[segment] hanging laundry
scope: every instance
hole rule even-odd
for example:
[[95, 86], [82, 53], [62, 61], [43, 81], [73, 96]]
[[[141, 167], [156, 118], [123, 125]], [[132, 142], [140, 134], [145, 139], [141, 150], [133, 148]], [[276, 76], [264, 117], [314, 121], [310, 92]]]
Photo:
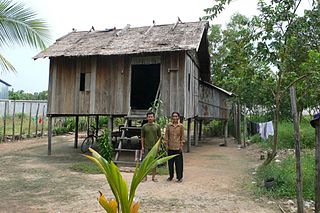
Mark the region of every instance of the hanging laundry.
[[273, 136], [274, 134], [273, 124], [272, 121], [268, 121], [270, 122], [259, 123], [259, 129], [260, 137], [265, 140], [269, 137], [269, 135]]

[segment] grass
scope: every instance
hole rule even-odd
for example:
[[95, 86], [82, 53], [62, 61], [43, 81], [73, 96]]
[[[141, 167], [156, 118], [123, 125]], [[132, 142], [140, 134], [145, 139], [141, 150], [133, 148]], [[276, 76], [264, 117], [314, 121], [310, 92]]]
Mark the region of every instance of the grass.
[[[272, 197], [279, 198], [294, 198], [296, 195], [296, 169], [295, 156], [290, 154], [287, 158], [279, 163], [275, 162], [274, 161], [265, 167], [260, 167], [257, 172], [257, 182], [260, 183], [256, 191], [259, 195], [261, 193]], [[303, 152], [302, 159], [303, 190], [303, 198], [309, 200], [314, 198], [315, 169], [315, 159], [314, 155], [310, 152]], [[263, 186], [264, 180], [269, 179], [270, 178], [275, 178], [275, 184], [271, 190], [268, 190]]]

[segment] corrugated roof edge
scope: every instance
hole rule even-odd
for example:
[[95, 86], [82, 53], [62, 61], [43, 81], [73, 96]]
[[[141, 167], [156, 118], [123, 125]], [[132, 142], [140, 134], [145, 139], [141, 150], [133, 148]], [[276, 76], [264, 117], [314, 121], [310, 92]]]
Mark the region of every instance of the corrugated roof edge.
[[199, 80], [199, 82], [208, 86], [211, 87], [215, 88], [228, 95], [231, 97], [233, 96], [237, 96], [235, 94], [219, 87], [212, 84], [208, 82], [201, 80]]
[[8, 83], [0, 79], [0, 82], [8, 86], [13, 86]]

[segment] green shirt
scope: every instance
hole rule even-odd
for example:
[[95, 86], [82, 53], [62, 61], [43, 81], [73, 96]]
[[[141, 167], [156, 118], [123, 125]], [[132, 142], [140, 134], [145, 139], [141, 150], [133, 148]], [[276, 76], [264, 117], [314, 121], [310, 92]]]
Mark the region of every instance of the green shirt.
[[161, 136], [161, 129], [159, 125], [155, 123], [150, 124], [148, 123], [147, 123], [143, 125], [141, 132], [141, 138], [144, 138], [144, 148], [147, 149], [151, 149], [156, 143]]

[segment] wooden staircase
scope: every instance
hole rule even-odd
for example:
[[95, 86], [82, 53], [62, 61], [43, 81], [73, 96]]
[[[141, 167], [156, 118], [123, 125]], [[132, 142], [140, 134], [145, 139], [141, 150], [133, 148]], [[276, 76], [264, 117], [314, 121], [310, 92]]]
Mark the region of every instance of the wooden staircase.
[[140, 162], [142, 157], [141, 152], [141, 139], [140, 137], [141, 133], [142, 125], [138, 126], [131, 126], [132, 121], [141, 121], [145, 120], [146, 116], [147, 110], [136, 110], [130, 109], [128, 113], [125, 117], [125, 122], [124, 126], [120, 128], [121, 133], [121, 137], [119, 138], [119, 142], [118, 146], [115, 150], [116, 153], [114, 161], [117, 165], [118, 164], [129, 166], [133, 166]]

